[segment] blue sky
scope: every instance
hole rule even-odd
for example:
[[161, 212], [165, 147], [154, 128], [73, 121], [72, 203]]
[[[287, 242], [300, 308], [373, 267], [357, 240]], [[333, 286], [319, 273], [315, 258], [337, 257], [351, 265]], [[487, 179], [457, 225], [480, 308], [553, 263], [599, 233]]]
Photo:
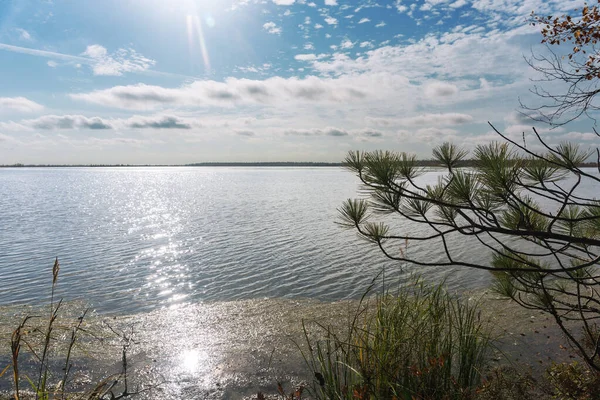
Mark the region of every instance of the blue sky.
[[[389, 149], [416, 153], [426, 159], [434, 145], [448, 140], [470, 148], [497, 138], [486, 123], [490, 121], [507, 134], [519, 137], [534, 124], [517, 113], [519, 98], [536, 103], [528, 93], [537, 77], [522, 57], [541, 50], [539, 32], [526, 21], [532, 10], [549, 15], [567, 13], [582, 5], [583, 1], [505, 0], [387, 0], [104, 0], [100, 1], [0, 0], [0, 164], [18, 163], [187, 163], [207, 161], [341, 161], [348, 150]], [[537, 125], [550, 142], [565, 140], [593, 144], [592, 120], [582, 120], [554, 130]]]

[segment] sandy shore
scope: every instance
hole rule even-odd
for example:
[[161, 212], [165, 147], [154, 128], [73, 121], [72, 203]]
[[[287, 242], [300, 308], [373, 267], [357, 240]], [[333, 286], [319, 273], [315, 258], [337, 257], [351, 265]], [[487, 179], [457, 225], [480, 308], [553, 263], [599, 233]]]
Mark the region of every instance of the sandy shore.
[[[84, 337], [74, 357], [74, 369], [78, 382], [83, 385], [121, 370], [122, 339], [116, 336], [114, 331], [131, 338], [127, 356], [131, 389], [139, 384], [159, 384], [155, 390], [137, 398], [186, 399], [246, 399], [260, 391], [274, 394], [278, 380], [289, 387], [308, 379], [304, 362], [300, 350], [306, 350], [306, 345], [302, 325], [303, 319], [313, 334], [319, 334], [313, 321], [343, 329], [358, 306], [357, 301], [323, 302], [310, 300], [263, 299], [190, 305], [127, 316], [90, 315], [86, 319], [85, 328], [96, 337]], [[497, 339], [497, 349], [492, 356], [497, 364], [513, 363], [539, 376], [551, 360], [566, 361], [573, 357], [562, 335], [549, 316], [525, 310], [512, 303], [486, 291], [470, 293], [470, 301], [479, 301], [481, 305], [481, 318], [489, 323], [493, 334]], [[23, 314], [37, 315], [42, 311], [27, 307], [5, 307], [0, 310], [1, 327], [0, 370], [9, 363], [10, 334]], [[68, 319], [76, 318], [83, 305], [74, 303], [65, 307], [66, 320], [60, 323], [67, 325]], [[10, 390], [10, 378], [8, 373], [0, 379], [0, 390]], [[27, 358], [23, 357], [25, 372]]]

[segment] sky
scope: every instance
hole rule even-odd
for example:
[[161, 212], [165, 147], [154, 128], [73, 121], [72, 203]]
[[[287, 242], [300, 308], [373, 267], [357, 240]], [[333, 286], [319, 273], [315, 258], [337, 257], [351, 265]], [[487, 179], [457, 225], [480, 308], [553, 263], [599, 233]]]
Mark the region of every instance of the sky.
[[383, 149], [416, 153], [419, 158], [431, 158], [431, 148], [447, 140], [468, 148], [499, 139], [487, 122], [511, 137], [520, 137], [535, 125], [550, 143], [567, 140], [587, 146], [597, 144], [592, 121], [585, 118], [555, 129], [529, 120], [519, 113], [519, 100], [533, 105], [538, 100], [529, 93], [539, 77], [523, 58], [544, 50], [538, 28], [527, 24], [532, 10], [545, 16], [570, 13], [584, 1], [562, 0], [201, 0], [0, 0], [0, 164], [179, 164], [222, 161], [342, 161], [348, 151]]

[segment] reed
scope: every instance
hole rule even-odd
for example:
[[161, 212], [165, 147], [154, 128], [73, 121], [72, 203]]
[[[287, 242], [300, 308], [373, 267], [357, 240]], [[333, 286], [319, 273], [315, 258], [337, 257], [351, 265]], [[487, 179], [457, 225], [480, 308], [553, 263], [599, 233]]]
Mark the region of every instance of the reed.
[[[55, 303], [55, 291], [59, 276], [60, 264], [56, 258], [52, 270], [52, 283], [49, 313], [45, 323], [34, 323], [42, 317], [26, 315], [11, 335], [11, 364], [5, 367], [0, 373], [0, 378], [12, 369], [13, 392], [10, 397], [16, 400], [34, 399], [39, 400], [114, 400], [132, 397], [139, 393], [153, 389], [156, 385], [147, 387], [141, 390], [129, 390], [127, 386], [127, 350], [130, 344], [130, 336], [123, 334], [122, 365], [122, 371], [98, 381], [87, 390], [79, 390], [71, 389], [71, 377], [73, 352], [80, 338], [82, 333], [87, 333], [83, 326], [88, 310], [84, 310], [76, 322], [66, 326], [57, 323], [61, 314], [62, 299]], [[37, 366], [34, 373], [26, 374], [21, 367], [22, 352], [24, 348]], [[55, 365], [63, 365], [61, 371], [56, 371]], [[117, 387], [122, 388], [119, 392], [115, 394]]]
[[431, 286], [417, 278], [413, 283], [402, 286], [394, 295], [386, 291], [372, 298], [364, 296], [346, 332], [337, 332], [331, 327], [315, 324], [324, 338], [316, 341], [310, 339], [308, 326], [304, 323], [304, 331], [309, 350], [302, 354], [315, 378], [310, 388], [313, 396], [318, 399], [463, 399], [472, 397], [481, 381], [486, 364], [486, 356], [491, 344], [490, 337], [479, 316], [476, 305], [451, 296], [442, 285]]

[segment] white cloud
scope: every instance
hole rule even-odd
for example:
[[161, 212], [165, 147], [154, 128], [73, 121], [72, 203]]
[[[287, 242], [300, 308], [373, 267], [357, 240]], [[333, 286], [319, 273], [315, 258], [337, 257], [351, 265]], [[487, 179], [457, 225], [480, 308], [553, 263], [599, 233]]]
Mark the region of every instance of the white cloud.
[[71, 55], [36, 49], [5, 44], [6, 43], [0, 43], [0, 50], [4, 50], [13, 52], [35, 56], [57, 59], [68, 61], [87, 63], [94, 60], [84, 57], [73, 56]]
[[394, 6], [398, 12], [399, 13], [403, 13], [407, 11], [408, 9], [408, 7], [402, 4], [402, 0], [396, 0], [394, 4]]
[[12, 121], [8, 121], [10, 122], [0, 122], [0, 129], [4, 131], [13, 132], [31, 131], [32, 129], [19, 123]]
[[433, 125], [437, 126], [444, 125], [458, 125], [473, 122], [473, 118], [471, 115], [458, 113], [444, 113], [440, 114], [426, 114], [418, 115], [413, 117], [398, 119], [399, 125], [410, 126], [414, 126]]
[[355, 43], [348, 39], [347, 39], [343, 41], [342, 41], [340, 45], [341, 48], [344, 49], [350, 49], [354, 47]]
[[325, 18], [325, 22], [329, 25], [336, 25], [338, 24], [338, 20], [336, 18], [329, 16]]
[[170, 115], [164, 115], [162, 116], [134, 116], [124, 121], [124, 125], [129, 128], [140, 129], [192, 129], [192, 124], [178, 117]]
[[419, 81], [427, 81], [433, 75], [440, 81], [444, 80], [453, 81], [469, 76], [485, 77], [492, 73], [495, 77], [495, 81], [527, 81], [530, 76], [528, 64], [514, 60], [522, 60], [522, 54], [529, 52], [529, 44], [520, 40], [513, 31], [490, 33], [468, 33], [451, 41], [445, 41], [443, 36], [428, 35], [422, 39], [412, 43], [381, 47], [371, 50], [356, 58], [346, 57], [335, 57], [329, 60], [319, 60], [312, 65], [318, 73], [339, 76], [344, 74], [373, 73], [385, 72], [402, 76]]
[[121, 48], [112, 54], [108, 53], [107, 49], [100, 45], [95, 44], [87, 46], [86, 50], [81, 55], [93, 60], [92, 67], [94, 75], [119, 76], [126, 72], [142, 72], [147, 70], [155, 64], [155, 61], [147, 58], [138, 53], [132, 49], [125, 49]]
[[520, 113], [516, 111], [514, 111], [505, 116], [504, 119], [506, 125], [515, 125], [520, 124], [533, 123], [533, 120], [527, 116]]
[[[421, 11], [428, 11], [439, 5], [446, 5], [452, 0], [425, 0], [425, 2], [420, 8]], [[494, 1], [498, 1], [496, 0], [491, 0]], [[462, 0], [457, 0], [460, 1]]]
[[271, 0], [277, 5], [293, 5], [295, 2], [295, 0]]
[[299, 54], [294, 57], [294, 58], [299, 61], [310, 61], [318, 59], [316, 58], [318, 57], [314, 54]]
[[[465, 144], [464, 139], [459, 136], [459, 132], [453, 129], [445, 128], [427, 127], [429, 128], [422, 128], [415, 131], [400, 130], [397, 132], [399, 140], [403, 143], [417, 143], [419, 144], [426, 143], [429, 148], [444, 142], [450, 142], [464, 146], [470, 144], [472, 145], [472, 140]], [[428, 156], [430, 156], [429, 152]]]
[[314, 28], [317, 29], [322, 29], [324, 26], [318, 23], [314, 25]]
[[[523, 133], [528, 134], [532, 133], [532, 129], [533, 123], [529, 124], [521, 124], [506, 126], [503, 133], [510, 137], [522, 140]], [[546, 134], [552, 132], [553, 134], [562, 132], [564, 128], [557, 128], [553, 129], [549, 127], [537, 127], [536, 130], [541, 134]]]
[[444, 82], [430, 82], [425, 88], [425, 94], [430, 97], [434, 98], [441, 97], [450, 96], [458, 93], [458, 89], [456, 85], [450, 83]]
[[1, 132], [0, 135], [0, 143], [5, 143], [3, 144], [10, 143], [19, 143], [14, 137], [2, 134]]
[[312, 129], [289, 129], [284, 131], [284, 135], [297, 136], [324, 136], [341, 137], [348, 136], [349, 132], [344, 129], [332, 127], [327, 127], [323, 129], [314, 128]]
[[338, 5], [337, 0], [325, 0], [325, 5], [328, 6], [334, 6]]
[[143, 116], [135, 115], [129, 118], [123, 119], [107, 119], [99, 117], [88, 117], [81, 115], [47, 115], [34, 119], [26, 119], [7, 127], [12, 130], [34, 129], [45, 130], [78, 130], [82, 129], [97, 130], [130, 129], [192, 129], [192, 127], [200, 127], [203, 125], [197, 120], [185, 119], [171, 115], [163, 115]]
[[226, 9], [226, 11], [234, 11], [244, 6], [247, 6], [250, 2], [250, 0], [234, 0], [233, 3], [230, 8]]
[[450, 4], [449, 7], [454, 8], [459, 8], [464, 6], [468, 3], [467, 2], [466, 0], [456, 0], [456, 1]]
[[248, 130], [234, 130], [234, 132], [238, 135], [242, 136], [251, 137], [256, 136], [256, 134], [254, 131]]
[[311, 2], [307, 4], [307, 6], [312, 7], [317, 7], [317, 4], [313, 2]]
[[355, 129], [350, 131], [350, 134], [361, 141], [365, 142], [366, 141], [376, 141], [380, 140], [386, 136], [386, 134], [380, 131], [375, 130], [371, 129]]
[[20, 121], [21, 124], [27, 127], [35, 129], [49, 130], [58, 129], [96, 129], [101, 130], [113, 128], [111, 124], [98, 117], [89, 118], [81, 115], [65, 115], [61, 116], [55, 115], [47, 115], [35, 119]]
[[19, 37], [21, 40], [28, 41], [33, 41], [33, 39], [31, 35], [27, 30], [19, 28], [14, 29], [19, 33]]
[[365, 17], [365, 18], [360, 19], [358, 23], [359, 24], [361, 24], [366, 23], [371, 21], [370, 19]]
[[458, 132], [456, 130], [445, 128], [428, 127], [417, 130], [417, 136], [422, 142], [437, 143], [448, 141], [455, 141], [455, 136]]
[[52, 60], [49, 60], [47, 63], [48, 66], [52, 68], [56, 68], [58, 65], [58, 63]]
[[562, 135], [561, 140], [574, 141], [572, 140], [579, 141], [595, 141], [599, 139], [599, 137], [596, 133], [592, 132], [580, 132], [572, 131]]
[[383, 21], [382, 21], [374, 26], [377, 28], [380, 28], [386, 26], [386, 23]]
[[368, 116], [364, 118], [367, 125], [372, 126], [385, 127], [400, 126], [399, 120], [396, 118], [392, 118], [372, 117]]
[[368, 125], [388, 128], [402, 126], [408, 126], [412, 127], [423, 126], [437, 126], [460, 125], [474, 122], [474, 118], [470, 114], [456, 113], [440, 113], [436, 114], [432, 113], [420, 114], [412, 117], [398, 118], [366, 117], [365, 121]]
[[7, 109], [20, 112], [36, 112], [40, 111], [45, 107], [24, 97], [0, 97], [0, 111], [3, 109]]
[[[246, 104], [266, 104], [282, 106], [291, 102], [320, 103], [362, 102], [370, 96], [383, 96], [388, 94], [387, 89], [394, 88], [390, 83], [385, 91], [373, 87], [373, 79], [352, 79], [348, 78], [340, 79], [322, 78], [310, 76], [304, 79], [274, 77], [263, 80], [256, 80], [229, 78], [224, 82], [210, 81], [197, 81], [179, 88], [168, 88], [143, 84], [124, 86], [117, 86], [109, 89], [99, 90], [88, 93], [72, 94], [71, 98], [109, 107], [129, 109], [149, 109], [179, 106], [188, 107], [208, 107], [212, 106], [229, 107]], [[298, 55], [300, 60], [313, 60], [319, 57], [312, 55]]]
[[[74, 115], [37, 119], [34, 129], [89, 129], [93, 126], [109, 125], [114, 129], [102, 131], [102, 138], [113, 140], [110, 135], [126, 137], [120, 130], [133, 130], [132, 137], [161, 137], [182, 149], [188, 140], [205, 141], [207, 136], [237, 138], [237, 144], [246, 136], [248, 143], [271, 140], [274, 157], [288, 156], [308, 142], [312, 142], [303, 154], [311, 158], [320, 152], [337, 161], [351, 147], [375, 148], [374, 144], [361, 141], [382, 140], [376, 148], [398, 146], [393, 140], [399, 135], [407, 139], [406, 152], [425, 148], [431, 143], [447, 140], [469, 143], [493, 138], [484, 121], [502, 124], [504, 115], [518, 107], [517, 95], [527, 95], [532, 75], [520, 56], [539, 44], [539, 33], [524, 28], [522, 8], [535, 9], [544, 0], [474, 0], [475, 9], [465, 4], [456, 16], [471, 14], [460, 19], [461, 26], [443, 33], [435, 29], [401, 40], [390, 38], [350, 36], [358, 33], [330, 29], [317, 30], [330, 13], [343, 27], [347, 12], [336, 14], [337, 8], [324, 7], [322, 1], [315, 10], [304, 8], [315, 4], [296, 0], [297, 8], [276, 8], [270, 0], [249, 0], [248, 4], [256, 4], [258, 15], [268, 2], [271, 17], [260, 22], [274, 21], [267, 28], [279, 28], [289, 10], [295, 25], [303, 22], [306, 15], [311, 15], [311, 22], [293, 43], [293, 60], [285, 59], [275, 48], [271, 53], [273, 66], [268, 73], [261, 70], [260, 63], [235, 70], [237, 78], [225, 78], [229, 72], [224, 68], [218, 79], [210, 77], [195, 82], [129, 85], [130, 80], [120, 86], [71, 85], [90, 89], [76, 89], [84, 92], [72, 95], [72, 99], [108, 107], [141, 110], [157, 110], [165, 115], [148, 116], [141, 112], [131, 118], [113, 119]], [[432, 5], [432, 13], [422, 14], [416, 11], [424, 2], [364, 0], [359, 7], [369, 5], [383, 7], [376, 13], [357, 12], [355, 21], [374, 25], [378, 19], [390, 22], [385, 15], [407, 12], [410, 5], [415, 3], [415, 16], [429, 26], [440, 20], [446, 21], [445, 26], [455, 26], [449, 18], [462, 0], [449, 0]], [[103, 59], [112, 57], [112, 51], [98, 45], [86, 49], [85, 55], [73, 56], [14, 46], [9, 50], [46, 57], [63, 68], [77, 64], [92, 67]], [[589, 143], [592, 137], [585, 126], [570, 129], [552, 137]], [[309, 75], [307, 79], [277, 77], [257, 80], [239, 79], [243, 71], [255, 73], [251, 77], [294, 74]], [[202, 151], [201, 147], [219, 149], [227, 140], [216, 139], [210, 146], [189, 147], [194, 158]], [[518, 121], [507, 126], [507, 132], [511, 133], [531, 124]], [[249, 116], [260, 116], [249, 126], [231, 121]], [[243, 150], [260, 158], [269, 158], [257, 147]], [[510, 19], [521, 17], [519, 29], [512, 29]], [[0, 131], [12, 129], [9, 122], [0, 122]], [[335, 45], [327, 56], [315, 50], [325, 51], [329, 45]], [[93, 136], [87, 135], [63, 135], [68, 138]], [[372, 21], [363, 21], [367, 15], [376, 16]], [[323, 40], [327, 34], [331, 39], [318, 44], [319, 37]], [[179, 153], [173, 160], [187, 160]], [[20, 140], [33, 135], [14, 135]], [[557, 9], [562, 3], [549, 0]], [[45, 137], [57, 137], [57, 132]], [[304, 141], [303, 136], [315, 137]], [[9, 108], [0, 106], [0, 112]], [[201, 126], [211, 129], [193, 129]], [[352, 3], [337, 1], [342, 5]]]
[[267, 31], [267, 32], [271, 34], [275, 34], [280, 35], [282, 31], [281, 27], [278, 27], [273, 21], [263, 24], [263, 29]]
[[90, 57], [95, 59], [102, 58], [106, 57], [108, 52], [107, 53], [107, 49], [102, 46], [95, 44], [97, 45], [91, 45], [86, 48], [86, 51], [83, 52], [82, 55]]
[[480, 84], [480, 88], [483, 90], [488, 91], [492, 88], [492, 86], [489, 82], [489, 81], [482, 77], [482, 78], [479, 79]]
[[471, 6], [478, 11], [494, 13], [499, 12], [515, 15], [527, 16], [533, 10], [541, 15], [549, 15], [556, 11], [568, 11], [583, 5], [583, 1], [575, 0], [568, 1], [544, 0], [529, 0], [525, 1], [521, 0], [475, 0]]
[[324, 136], [342, 138], [351, 136], [352, 137], [363, 139], [379, 139], [385, 136], [383, 132], [371, 129], [350, 129], [328, 126], [323, 128], [297, 129], [286, 129], [282, 131], [285, 136], [315, 137]]

